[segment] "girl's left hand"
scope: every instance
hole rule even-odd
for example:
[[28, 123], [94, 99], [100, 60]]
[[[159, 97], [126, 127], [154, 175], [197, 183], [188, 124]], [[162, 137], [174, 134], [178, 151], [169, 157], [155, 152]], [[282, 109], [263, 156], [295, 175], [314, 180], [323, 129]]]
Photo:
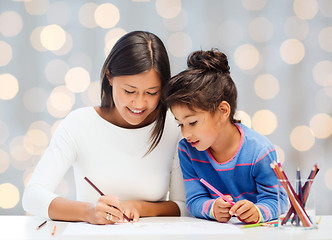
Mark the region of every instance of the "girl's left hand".
[[139, 201], [129, 200], [121, 203], [124, 209], [124, 214], [129, 217], [128, 218], [133, 220], [133, 222], [138, 222], [139, 218], [140, 218], [139, 207]]
[[260, 217], [259, 213], [253, 202], [246, 200], [241, 200], [237, 202], [236, 202], [232, 208], [230, 209], [229, 213], [238, 217], [242, 222], [247, 223], [257, 223]]

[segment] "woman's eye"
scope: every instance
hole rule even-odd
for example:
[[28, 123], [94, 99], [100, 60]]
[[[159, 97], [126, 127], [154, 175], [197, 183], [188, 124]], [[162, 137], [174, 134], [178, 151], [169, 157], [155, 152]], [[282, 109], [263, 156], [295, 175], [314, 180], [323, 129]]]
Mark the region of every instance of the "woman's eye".
[[125, 90], [125, 93], [129, 94], [133, 94], [134, 92], [135, 91], [131, 91]]
[[178, 127], [182, 127], [184, 125], [182, 124], [178, 124]]
[[194, 125], [198, 122], [196, 121], [189, 123], [190, 125]]
[[154, 96], [158, 94], [158, 92], [147, 92], [148, 94]]

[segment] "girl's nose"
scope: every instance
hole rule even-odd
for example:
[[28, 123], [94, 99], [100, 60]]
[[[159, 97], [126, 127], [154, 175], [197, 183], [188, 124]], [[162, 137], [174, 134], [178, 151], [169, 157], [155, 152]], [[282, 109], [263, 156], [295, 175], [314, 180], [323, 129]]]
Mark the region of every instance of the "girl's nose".
[[181, 130], [182, 134], [182, 136], [188, 140], [190, 140], [191, 134], [189, 130], [183, 126]]

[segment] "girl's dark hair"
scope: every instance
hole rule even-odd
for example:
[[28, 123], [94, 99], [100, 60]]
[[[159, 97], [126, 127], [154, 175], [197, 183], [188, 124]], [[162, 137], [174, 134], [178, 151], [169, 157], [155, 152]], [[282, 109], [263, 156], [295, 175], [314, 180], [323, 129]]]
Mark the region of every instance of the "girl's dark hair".
[[[149, 70], [153, 68], [159, 75], [161, 80], [161, 96], [164, 96], [165, 87], [170, 78], [170, 67], [168, 55], [164, 45], [160, 39], [155, 35], [149, 32], [143, 31], [133, 31], [121, 37], [116, 43], [105, 61], [101, 71], [101, 107], [107, 107], [114, 108], [114, 103], [112, 93], [112, 88], [106, 75], [108, 70], [111, 77], [129, 75], [135, 75]], [[147, 153], [150, 153], [159, 143], [163, 133], [165, 122], [167, 108], [163, 101], [160, 100], [157, 107], [158, 110], [154, 126], [151, 133], [151, 145]]]
[[195, 51], [188, 56], [187, 62], [188, 68], [171, 78], [170, 82], [168, 84], [165, 99], [168, 108], [169, 108], [175, 105], [186, 105], [189, 109], [193, 110], [197, 108], [214, 113], [222, 101], [228, 102], [231, 108], [231, 110], [229, 118], [233, 123], [241, 121], [234, 119], [234, 116], [237, 105], [237, 89], [230, 75], [230, 69], [226, 55], [217, 49], [212, 49], [208, 51]]

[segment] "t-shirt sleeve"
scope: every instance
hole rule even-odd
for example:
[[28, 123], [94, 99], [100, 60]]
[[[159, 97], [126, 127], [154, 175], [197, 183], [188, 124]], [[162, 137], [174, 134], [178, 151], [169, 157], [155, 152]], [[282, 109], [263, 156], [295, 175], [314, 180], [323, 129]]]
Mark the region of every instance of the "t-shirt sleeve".
[[56, 188], [76, 158], [76, 146], [74, 141], [67, 129], [71, 126], [70, 125], [65, 118], [55, 132], [48, 147], [45, 151], [42, 157], [38, 163], [23, 193], [22, 204], [25, 211], [31, 214], [43, 217], [48, 218], [48, 209], [51, 201], [58, 196], [54, 192]]
[[180, 163], [183, 174], [186, 196], [186, 201], [187, 211], [192, 215], [199, 218], [214, 219], [210, 214], [212, 206], [215, 201], [211, 196], [207, 189], [202, 185], [193, 165], [191, 159], [189, 152], [183, 139], [179, 145], [178, 151], [179, 155]]
[[183, 179], [182, 172], [180, 166], [179, 159], [177, 151], [175, 151], [172, 167], [171, 177], [170, 184], [170, 188], [169, 199], [177, 204], [180, 210], [181, 214], [181, 216], [186, 216], [189, 214], [186, 210], [185, 197], [185, 192]]

